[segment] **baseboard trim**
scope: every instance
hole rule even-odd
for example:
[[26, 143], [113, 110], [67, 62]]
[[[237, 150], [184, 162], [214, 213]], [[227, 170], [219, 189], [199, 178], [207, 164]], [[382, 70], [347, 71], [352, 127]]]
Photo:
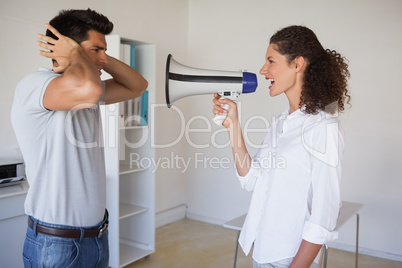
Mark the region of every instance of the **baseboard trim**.
[[199, 215], [192, 213], [187, 212], [186, 217], [187, 218], [193, 220], [204, 222], [217, 225], [223, 225], [224, 223], [224, 221], [213, 218], [206, 217], [201, 215]]
[[[389, 260], [402, 262], [402, 255], [399, 255], [391, 253], [384, 252], [367, 248], [366, 248], [359, 246], [359, 254], [366, 255], [379, 258], [387, 259]], [[329, 247], [345, 251], [351, 252], [355, 252], [356, 248], [354, 245], [350, 245], [334, 242], [332, 242], [328, 244]]]
[[181, 205], [177, 206], [163, 211], [157, 212], [155, 216], [155, 226], [156, 228], [175, 222], [183, 219], [187, 216], [186, 215], [187, 206], [184, 204]]

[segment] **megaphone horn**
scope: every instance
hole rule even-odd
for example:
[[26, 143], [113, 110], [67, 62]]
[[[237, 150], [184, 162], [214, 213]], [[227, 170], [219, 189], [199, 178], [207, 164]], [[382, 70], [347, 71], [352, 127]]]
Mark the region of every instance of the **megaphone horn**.
[[[174, 60], [171, 54], [169, 54], [167, 59], [166, 68], [166, 73], [165, 90], [167, 106], [170, 108], [173, 103], [179, 99], [189, 96], [196, 95], [217, 93], [226, 98], [234, 100], [242, 93], [250, 93], [255, 91], [257, 87], [257, 79], [255, 74], [246, 72], [220, 71], [194, 68], [183, 65]], [[226, 116], [225, 114], [222, 122], [216, 122], [217, 124], [221, 124]]]

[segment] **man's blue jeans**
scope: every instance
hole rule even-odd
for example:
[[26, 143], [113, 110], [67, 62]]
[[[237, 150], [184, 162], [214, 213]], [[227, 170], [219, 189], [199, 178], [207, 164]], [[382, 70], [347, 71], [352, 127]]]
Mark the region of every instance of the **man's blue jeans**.
[[[93, 267], [99, 268], [108, 267], [109, 258], [108, 237], [108, 230], [100, 238], [96, 237], [78, 238], [65, 238], [38, 233], [35, 229], [36, 224], [32, 230], [28, 226], [23, 251], [24, 268], [31, 267], [35, 268], [38, 267], [52, 268], [50, 267], [70, 267], [89, 268]], [[50, 224], [38, 221], [36, 218], [30, 217], [33, 221], [45, 226], [58, 228], [71, 229], [76, 229], [81, 230], [80, 228]], [[86, 229], [97, 229], [101, 228], [106, 219], [98, 225], [90, 228], [83, 228]]]

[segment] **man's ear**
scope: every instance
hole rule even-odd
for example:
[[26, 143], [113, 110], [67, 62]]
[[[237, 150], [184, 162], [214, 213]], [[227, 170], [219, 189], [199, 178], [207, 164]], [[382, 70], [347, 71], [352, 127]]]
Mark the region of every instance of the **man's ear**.
[[58, 64], [56, 60], [52, 59], [52, 69], [53, 71], [55, 67], [58, 67]]
[[300, 72], [305, 66], [305, 60], [303, 56], [299, 56], [295, 58], [294, 62], [295, 64], [296, 72]]

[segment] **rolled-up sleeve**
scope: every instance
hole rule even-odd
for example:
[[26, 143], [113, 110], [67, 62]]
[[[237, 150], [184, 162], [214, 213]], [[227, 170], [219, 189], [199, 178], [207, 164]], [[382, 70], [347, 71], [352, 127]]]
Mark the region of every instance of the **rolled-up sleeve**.
[[259, 161], [257, 158], [253, 158], [251, 166], [248, 172], [245, 176], [240, 176], [236, 169], [236, 174], [239, 180], [240, 184], [242, 188], [248, 191], [253, 191], [257, 180], [260, 175], [261, 171], [261, 167], [260, 166]]
[[329, 231], [329, 230], [317, 224], [307, 221], [304, 226], [303, 233], [303, 239], [311, 243], [318, 244], [320, 245], [325, 244], [338, 238], [338, 232], [334, 230], [333, 231]]
[[311, 214], [309, 218], [305, 223], [303, 231], [302, 238], [307, 241], [316, 244], [324, 244], [334, 240], [339, 236], [335, 229], [341, 203], [340, 196], [341, 165], [341, 161], [344, 144], [343, 135], [337, 120], [332, 120], [326, 120], [320, 123], [314, 132], [313, 140], [314, 148], [310, 148], [311, 152], [311, 190], [312, 194], [311, 205]]

